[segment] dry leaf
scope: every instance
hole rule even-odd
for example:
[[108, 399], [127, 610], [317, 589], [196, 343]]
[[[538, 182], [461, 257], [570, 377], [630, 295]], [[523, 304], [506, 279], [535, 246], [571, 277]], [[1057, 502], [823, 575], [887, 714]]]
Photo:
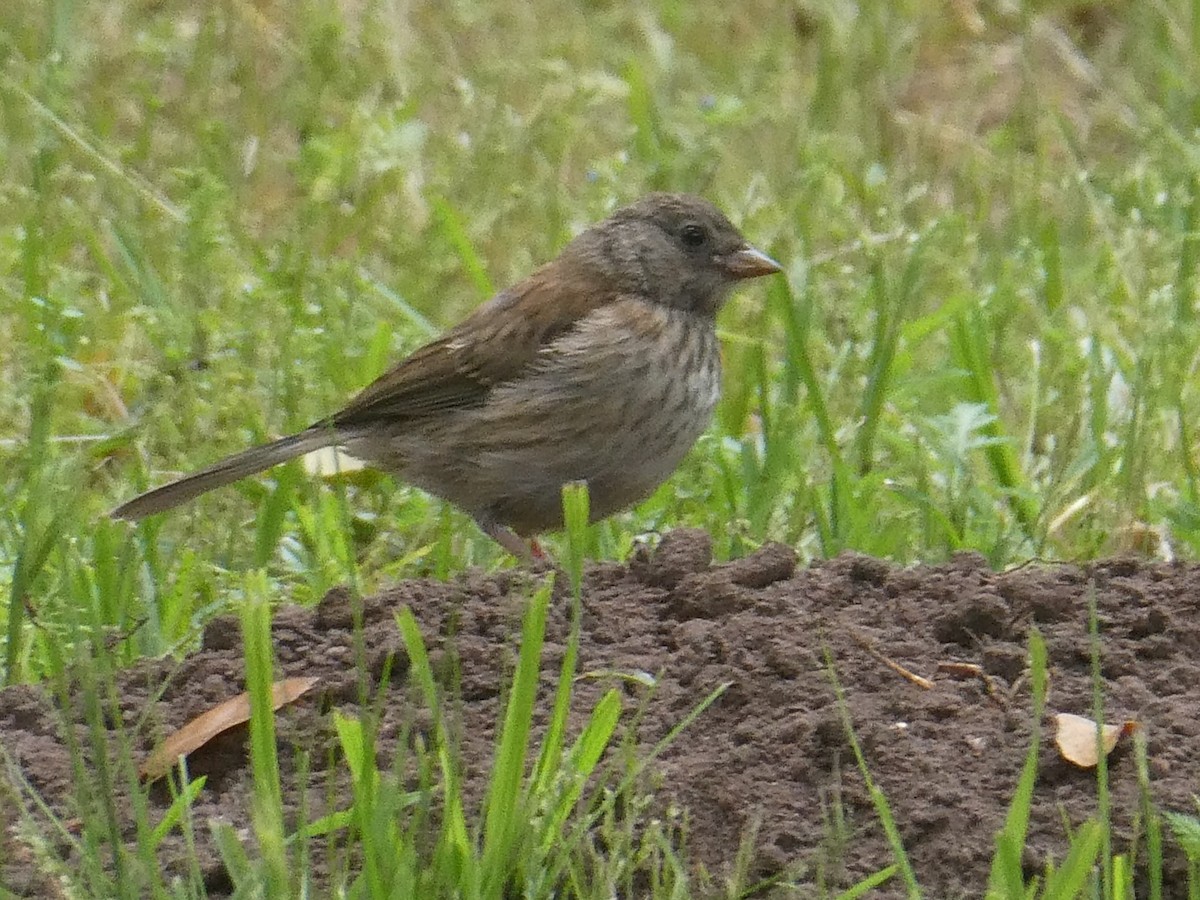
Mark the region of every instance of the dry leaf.
[[873, 657], [881, 663], [904, 678], [924, 689], [934, 689], [934, 683], [928, 679], [913, 672], [885, 655], [877, 649], [870, 639], [865, 636], [852, 631], [850, 635], [857, 643]]
[[[189, 755], [222, 733], [249, 720], [250, 716], [249, 693], [243, 692], [206, 711], [169, 736], [142, 764], [138, 773], [144, 779], [153, 781], [167, 774], [176, 764], [180, 757]], [[276, 710], [293, 702], [313, 687], [319, 681], [318, 677], [295, 677], [276, 682], [272, 687], [272, 709]]]
[[[1058, 714], [1054, 716], [1056, 728], [1055, 741], [1061, 755], [1069, 762], [1081, 767], [1088, 768], [1096, 766], [1098, 762], [1097, 745], [1097, 723], [1089, 718], [1071, 714]], [[1134, 731], [1138, 727], [1135, 721], [1127, 721], [1122, 724], [1107, 724], [1103, 726], [1102, 740], [1105, 756], [1111, 752], [1121, 737]]]

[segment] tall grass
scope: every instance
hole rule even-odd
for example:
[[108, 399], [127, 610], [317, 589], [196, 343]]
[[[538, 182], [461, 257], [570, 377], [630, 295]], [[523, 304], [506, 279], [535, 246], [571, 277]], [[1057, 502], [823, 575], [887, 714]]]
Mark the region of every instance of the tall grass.
[[[206, 618], [236, 602], [251, 571], [261, 595], [309, 603], [342, 580], [365, 592], [398, 577], [512, 564], [460, 514], [392, 479], [367, 472], [317, 479], [294, 463], [136, 527], [105, 522], [103, 512], [133, 493], [252, 443], [308, 424], [491, 294], [550, 257], [580, 228], [651, 188], [701, 191], [723, 206], [751, 238], [785, 263], [787, 276], [744, 290], [721, 315], [726, 391], [714, 425], [672, 480], [642, 505], [589, 531], [586, 555], [623, 559], [638, 535], [686, 523], [710, 529], [722, 559], [779, 539], [812, 558], [851, 549], [908, 562], [977, 548], [996, 566], [1037, 556], [1078, 559], [1124, 550], [1192, 558], [1200, 547], [1200, 508], [1193, 424], [1200, 410], [1196, 291], [1198, 164], [1193, 137], [1200, 78], [1200, 9], [1185, 0], [1149, 4], [825, 3], [480, 4], [156, 3], [10, 0], [0, 12], [0, 456], [0, 634], [3, 683], [58, 678], [64, 658], [102, 646], [106, 667], [192, 647]], [[85, 838], [100, 843], [108, 819], [102, 800]], [[561, 559], [580, 545], [553, 535], [548, 548]], [[240, 857], [225, 834], [231, 872]]]

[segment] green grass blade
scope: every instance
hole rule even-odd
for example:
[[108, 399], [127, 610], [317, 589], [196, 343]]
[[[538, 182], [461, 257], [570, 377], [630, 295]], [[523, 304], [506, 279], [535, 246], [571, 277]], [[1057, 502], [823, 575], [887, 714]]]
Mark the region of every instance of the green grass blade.
[[522, 784], [525, 775], [530, 732], [539, 683], [541, 654], [552, 587], [547, 583], [536, 592], [526, 612], [516, 670], [509, 696], [502, 730], [496, 750], [486, 804], [482, 855], [484, 879], [483, 897], [501, 897], [507, 877], [516, 866], [513, 852], [527, 818], [525, 804], [521, 802]]
[[434, 219], [441, 234], [450, 244], [456, 253], [468, 277], [482, 297], [489, 297], [495, 293], [495, 289], [488, 275], [482, 260], [475, 249], [462, 219], [448, 200], [442, 197], [435, 197], [431, 203], [434, 213]]
[[1020, 853], [1024, 846], [1036, 782], [1040, 749], [1041, 723], [1044, 714], [1048, 677], [1046, 645], [1036, 628], [1029, 631], [1029, 652], [1032, 705], [1030, 746], [1008, 810], [1004, 827], [997, 839], [998, 847], [993, 862], [988, 884], [988, 896], [1011, 897], [1015, 879], [1018, 886], [1021, 880]]
[[246, 579], [246, 599], [241, 614], [247, 690], [250, 700], [250, 754], [253, 785], [253, 820], [258, 847], [263, 859], [268, 894], [278, 896], [288, 891], [289, 869], [286, 853], [281, 779], [277, 755], [273, 690], [274, 678], [274, 662], [271, 629], [270, 585], [264, 571], [254, 571]]
[[416, 682], [433, 715], [436, 746], [435, 751], [442, 779], [443, 821], [440, 843], [441, 858], [438, 864], [443, 870], [460, 870], [474, 859], [474, 852], [467, 828], [457, 770], [451, 754], [450, 741], [442, 716], [441, 705], [427, 651], [417, 623], [410, 609], [404, 607], [397, 614], [396, 619], [410, 662], [410, 675]]
[[1042, 895], [1049, 900], [1070, 900], [1083, 895], [1096, 866], [1103, 840], [1104, 827], [1097, 821], [1087, 821], [1073, 835], [1067, 855], [1060, 866], [1046, 879]]
[[1102, 890], [1105, 896], [1114, 896], [1112, 839], [1111, 828], [1111, 803], [1108, 774], [1108, 758], [1103, 743], [1103, 736], [1105, 719], [1099, 626], [1096, 601], [1096, 588], [1094, 582], [1088, 587], [1088, 617], [1093, 710], [1093, 720], [1096, 724], [1095, 735], [1097, 760], [1096, 771], [1097, 803], [1097, 819], [1100, 826], [1100, 866]]
[[1021, 472], [1017, 452], [1001, 426], [999, 399], [988, 357], [985, 340], [988, 330], [981, 316], [963, 314], [954, 318], [950, 334], [956, 362], [966, 376], [965, 384], [967, 400], [985, 405], [995, 418], [983, 430], [992, 440], [983, 450], [997, 483], [1007, 492], [1009, 505], [1027, 536], [1034, 533], [1038, 517], [1036, 506], [1030, 499], [1031, 493]]
[[854, 729], [848, 702], [836, 673], [832, 652], [827, 646], [824, 651], [827, 675], [833, 688], [845, 735], [850, 745], [878, 818], [886, 836], [906, 891], [909, 900], [917, 900], [922, 896], [920, 888], [900, 836], [898, 828], [884, 794], [875, 783]]
[[[542, 852], [549, 853], [562, 839], [562, 832], [581, 795], [587, 781], [592, 775], [603, 754], [608, 750], [622, 711], [621, 693], [614, 689], [606, 693], [594, 709], [586, 725], [567, 755], [565, 770], [569, 777], [562, 793], [555, 801], [541, 836]], [[549, 779], [544, 786], [539, 786], [538, 795], [547, 798], [554, 779]]]
[[581, 589], [584, 562], [589, 540], [589, 500], [586, 484], [570, 484], [563, 487], [563, 505], [567, 548], [565, 565], [572, 592], [572, 619], [556, 688], [554, 705], [532, 778], [531, 790], [534, 795], [545, 795], [558, 773], [577, 665], [581, 612]]
[[899, 867], [893, 864], [867, 877], [848, 889], [837, 894], [834, 900], [857, 900], [862, 897], [867, 896], [869, 892], [891, 880], [899, 872]]
[[921, 257], [919, 244], [911, 252], [901, 283], [894, 296], [889, 291], [882, 266], [877, 263], [873, 268], [871, 287], [875, 300], [875, 331], [871, 346], [866, 387], [859, 409], [860, 426], [856, 443], [856, 452], [858, 472], [864, 474], [872, 469], [875, 438], [881, 423], [881, 414], [891, 383], [893, 365], [911, 300], [914, 295]]
[[255, 566], [260, 568], [268, 565], [273, 557], [284, 530], [286, 516], [291, 507], [295, 493], [295, 488], [300, 477], [298, 465], [284, 465], [276, 470], [276, 485], [274, 490], [270, 491], [260, 510], [256, 520], [255, 543], [253, 558]]
[[[202, 790], [208, 776], [200, 776], [193, 780], [184, 782], [182, 791], [177, 794], [161, 820], [154, 828], [151, 838], [151, 846], [156, 849], [175, 826], [182, 822], [185, 816]], [[181, 768], [181, 775], [186, 777], [186, 770]]]
[[213, 819], [210, 823], [210, 829], [225, 871], [234, 887], [237, 896], [251, 896], [257, 879], [256, 870], [233, 827], [225, 822]]
[[1134, 749], [1134, 758], [1138, 784], [1140, 813], [1146, 837], [1146, 866], [1148, 886], [1147, 900], [1163, 900], [1163, 870], [1164, 854], [1162, 828], [1162, 817], [1154, 803], [1150, 783], [1147, 743], [1147, 739], [1143, 729], [1138, 729], [1133, 733]]

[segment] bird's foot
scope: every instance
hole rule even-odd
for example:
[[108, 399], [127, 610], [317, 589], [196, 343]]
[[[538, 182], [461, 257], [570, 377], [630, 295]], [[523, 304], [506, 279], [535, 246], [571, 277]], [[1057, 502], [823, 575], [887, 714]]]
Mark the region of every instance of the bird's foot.
[[536, 539], [525, 540], [508, 527], [484, 521], [479, 523], [481, 530], [519, 560], [524, 567], [536, 572], [548, 571], [556, 568], [555, 562]]
[[532, 564], [539, 556], [541, 549], [534, 543], [535, 550], [509, 527], [482, 520], [479, 524], [481, 530], [507, 551], [527, 565]]

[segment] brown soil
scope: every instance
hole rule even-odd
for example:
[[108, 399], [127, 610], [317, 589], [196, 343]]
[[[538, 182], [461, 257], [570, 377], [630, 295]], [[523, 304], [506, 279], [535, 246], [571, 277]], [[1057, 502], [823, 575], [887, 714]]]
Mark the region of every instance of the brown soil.
[[[1094, 585], [1102, 640], [1104, 690], [1109, 721], [1137, 720], [1148, 740], [1151, 785], [1156, 801], [1167, 810], [1194, 811], [1200, 726], [1200, 566], [1117, 560], [1085, 566], [1038, 566], [995, 574], [975, 555], [962, 555], [947, 565], [906, 568], [852, 554], [797, 570], [791, 550], [774, 544], [746, 559], [710, 568], [710, 543], [704, 534], [679, 530], [627, 566], [595, 565], [586, 577], [580, 665], [584, 671], [657, 674], [653, 689], [615, 676], [581, 680], [576, 700], [584, 711], [613, 683], [627, 692], [627, 710], [646, 703], [636, 736], [648, 748], [724, 681], [732, 685], [659, 759], [660, 796], [689, 810], [689, 852], [714, 875], [731, 866], [741, 835], [758, 822], [754, 874], [762, 877], [792, 866], [799, 884], [847, 885], [890, 862], [889, 851], [848, 744], [823, 657], [830, 651], [871, 771], [889, 801], [922, 887], [931, 898], [981, 897], [993, 849], [1032, 734], [1025, 652], [1028, 629], [1035, 622], [1047, 639], [1051, 673], [1050, 711], [1090, 714], [1092, 699], [1087, 602]], [[383, 761], [403, 723], [414, 721], [414, 694], [407, 688], [394, 611], [408, 604], [421, 623], [439, 669], [457, 672], [468, 779], [486, 774], [502, 679], [509, 672], [531, 576], [507, 573], [442, 582], [410, 581], [364, 601], [365, 660], [375, 679], [395, 659], [381, 730]], [[273, 632], [280, 671], [286, 676], [321, 675], [321, 687], [280, 714], [279, 736], [285, 784], [294, 784], [296, 749], [310, 750], [310, 815], [319, 813], [331, 779], [344, 778], [345, 765], [335, 762], [330, 710], [355, 708], [359, 690], [348, 592], [332, 591], [316, 609], [282, 608]], [[118, 676], [123, 721], [136, 724], [134, 753], [146, 754], [159, 737], [244, 688], [237, 621], [223, 616], [207, 626], [202, 649], [183, 661], [144, 661]], [[19, 686], [0, 692], [0, 745], [27, 781], [64, 819], [77, 817], [79, 801], [60, 716], [40, 688]], [[1094, 774], [1063, 762], [1045, 736], [1025, 864], [1030, 875], [1064, 851], [1064, 823], [1076, 825], [1097, 812]], [[244, 733], [195, 753], [190, 770], [210, 777], [195, 807], [197, 823], [218, 817], [241, 829], [250, 823]], [[11, 826], [0, 840], [0, 890], [41, 897], [45, 884], [21, 830]], [[1128, 843], [1139, 807], [1134, 758], [1125, 742], [1109, 760], [1119, 851]], [[549, 693], [566, 634], [569, 602], [558, 597], [548, 631], [543, 677]], [[229, 884], [206, 829], [197, 829], [198, 850], [209, 891], [219, 897]], [[1184, 897], [1184, 859], [1168, 840], [1166, 897]], [[16, 778], [0, 772], [0, 823], [15, 823]], [[159, 851], [162, 866], [177, 871], [186, 856], [182, 841], [170, 837]], [[978, 663], [988, 679], [939, 672], [939, 663]], [[924, 688], [885, 665], [881, 656], [934, 681]], [[150, 801], [155, 821], [170, 799], [155, 790]], [[840, 840], [828, 824], [838, 808], [846, 819]], [[87, 744], [82, 712], [70, 713], [75, 733]], [[903, 896], [895, 880], [871, 897]]]

